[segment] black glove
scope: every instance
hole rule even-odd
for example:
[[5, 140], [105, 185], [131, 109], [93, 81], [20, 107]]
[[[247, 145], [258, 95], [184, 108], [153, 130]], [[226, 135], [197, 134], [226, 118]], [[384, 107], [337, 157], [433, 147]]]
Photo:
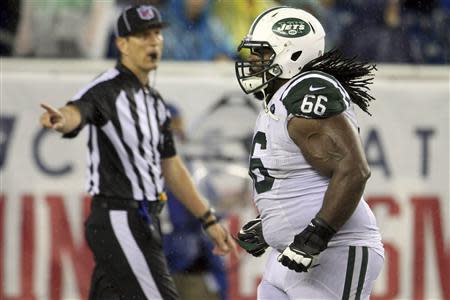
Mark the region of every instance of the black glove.
[[332, 227], [327, 224], [324, 220], [316, 216], [307, 227], [305, 230], [295, 236], [294, 240], [278, 257], [278, 261], [288, 268], [297, 272], [306, 272], [313, 267], [317, 265], [319, 253], [327, 248], [328, 243], [336, 232]]
[[261, 218], [258, 217], [250, 221], [243, 226], [235, 239], [240, 246], [246, 251], [256, 257], [258, 257], [262, 255], [268, 247], [268, 245], [264, 239], [262, 231], [262, 223]]

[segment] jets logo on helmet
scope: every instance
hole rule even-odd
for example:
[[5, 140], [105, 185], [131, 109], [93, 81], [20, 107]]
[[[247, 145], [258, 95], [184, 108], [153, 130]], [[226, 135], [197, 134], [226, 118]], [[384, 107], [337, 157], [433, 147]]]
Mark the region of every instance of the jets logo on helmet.
[[288, 19], [284, 19], [277, 22], [273, 25], [272, 30], [274, 33], [283, 37], [289, 37], [293, 38], [303, 36], [309, 33], [311, 29], [309, 25], [304, 21], [300, 19], [292, 18], [286, 18]]
[[264, 12], [257, 17], [251, 26], [249, 32], [238, 48], [238, 52], [244, 49], [249, 49], [252, 56], [251, 60], [244, 59], [236, 61], [235, 68], [236, 76], [241, 87], [247, 94], [264, 91], [270, 82], [278, 78], [283, 79], [289, 79], [300, 73], [304, 65], [323, 54], [325, 46], [325, 32], [319, 21], [311, 14], [303, 10], [296, 8], [284, 6], [272, 8]]

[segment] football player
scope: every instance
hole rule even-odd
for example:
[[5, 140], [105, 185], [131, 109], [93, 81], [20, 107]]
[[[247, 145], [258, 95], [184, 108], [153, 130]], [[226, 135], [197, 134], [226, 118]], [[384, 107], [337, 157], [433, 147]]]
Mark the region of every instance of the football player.
[[263, 107], [256, 121], [250, 158], [249, 171], [254, 183], [254, 201], [261, 216], [244, 225], [238, 235], [239, 244], [250, 253], [258, 257], [270, 246], [270, 250], [262, 281], [258, 287], [258, 299], [368, 299], [375, 280], [381, 271], [384, 260], [383, 246], [374, 215], [362, 196], [370, 172], [360, 140], [358, 123], [354, 109], [358, 108], [368, 113], [368, 107], [373, 98], [369, 93], [375, 66], [342, 57], [337, 50], [324, 53], [325, 30], [316, 18], [303, 10], [284, 6], [271, 8], [257, 17], [238, 49], [249, 51], [249, 57], [235, 63], [237, 80], [245, 93], [254, 95], [262, 101]]

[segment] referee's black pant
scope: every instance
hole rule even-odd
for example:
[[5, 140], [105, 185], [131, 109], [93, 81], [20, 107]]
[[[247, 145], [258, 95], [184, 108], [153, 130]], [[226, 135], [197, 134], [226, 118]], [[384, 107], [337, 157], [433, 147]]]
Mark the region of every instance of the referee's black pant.
[[[149, 225], [142, 217], [137, 208], [130, 204], [130, 200], [107, 198], [93, 197], [91, 213], [85, 224], [85, 235], [89, 246], [94, 254], [95, 266], [91, 281], [89, 300], [142, 299], [179, 299], [174, 283], [169, 273], [162, 247], [162, 241], [158, 214], [154, 213], [150, 214], [151, 221]], [[117, 203], [123, 203], [127, 201], [122, 210]]]

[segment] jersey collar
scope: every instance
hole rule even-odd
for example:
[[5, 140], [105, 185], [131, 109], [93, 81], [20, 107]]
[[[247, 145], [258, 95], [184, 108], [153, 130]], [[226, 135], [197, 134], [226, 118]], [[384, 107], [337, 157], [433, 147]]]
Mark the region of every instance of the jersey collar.
[[144, 86], [133, 72], [129, 69], [123, 64], [119, 61], [117, 61], [116, 66], [115, 68], [122, 74], [123, 74], [132, 82], [137, 86], [135, 87], [150, 89], [149, 85], [148, 84]]

